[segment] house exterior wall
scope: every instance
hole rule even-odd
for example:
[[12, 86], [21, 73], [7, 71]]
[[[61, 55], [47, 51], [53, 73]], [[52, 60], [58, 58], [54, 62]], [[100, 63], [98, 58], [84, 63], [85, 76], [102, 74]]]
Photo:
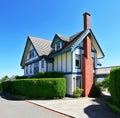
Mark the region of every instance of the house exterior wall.
[[[82, 68], [83, 64], [82, 66], [83, 61], [82, 60], [82, 56], [84, 52], [84, 50], [82, 46], [83, 46], [83, 42], [82, 41], [78, 47], [80, 48], [76, 48], [71, 54], [70, 52], [70, 56], [68, 53], [69, 56], [66, 57], [70, 57], [71, 56], [71, 58], [69, 58], [69, 62], [70, 60], [71, 62], [70, 67], [69, 65], [68, 67], [72, 69], [70, 69], [71, 74], [68, 74], [66, 73], [65, 76], [67, 84], [66, 92], [67, 91], [66, 93], [69, 95], [72, 95], [74, 90], [76, 89], [77, 82], [76, 78], [79, 77], [81, 78], [81, 86], [83, 89], [82, 80]], [[76, 53], [78, 55], [80, 55], [80, 64], [81, 62], [80, 67], [79, 69], [75, 68], [75, 57]], [[97, 64], [97, 58], [96, 53], [94, 49], [92, 49], [91, 52], [91, 56], [94, 60], [95, 66], [94, 70], [96, 68]], [[64, 56], [64, 63], [65, 61], [66, 56], [64, 54], [63, 58]], [[69, 64], [70, 62], [68, 63], [66, 64]], [[66, 60], [68, 61], [67, 58]], [[69, 71], [65, 71], [67, 72]], [[64, 64], [65, 66], [65, 63]]]
[[[76, 83], [77, 81], [76, 81], [77, 77], [81, 77], [82, 78], [82, 75], [81, 74], [66, 74], [64, 76], [66, 78], [66, 94], [71, 96], [73, 95], [73, 92], [76, 89], [76, 85], [77, 83]], [[82, 79], [81, 79], [82, 80]], [[82, 82], [82, 81], [81, 81]]]
[[[29, 51], [27, 55], [27, 59], [25, 63], [28, 63], [36, 59], [38, 59], [38, 56], [32, 45], [30, 45]], [[34, 57], [30, 58], [29, 59], [30, 53], [30, 52], [32, 49], [34, 53]]]
[[66, 63], [66, 54], [62, 54], [64, 55], [61, 55], [62, 59], [62, 72], [66, 72], [66, 68], [67, 70], [66, 66], [67, 68]]
[[52, 63], [48, 63], [48, 72], [52, 72], [53, 70], [53, 64]]
[[54, 58], [54, 71], [60, 72], [64, 72], [64, 73], [68, 72], [72, 72], [71, 65], [72, 67], [71, 63], [72, 65], [71, 58], [72, 58], [71, 55], [72, 57], [71, 52], [67, 52], [67, 53], [57, 56]]

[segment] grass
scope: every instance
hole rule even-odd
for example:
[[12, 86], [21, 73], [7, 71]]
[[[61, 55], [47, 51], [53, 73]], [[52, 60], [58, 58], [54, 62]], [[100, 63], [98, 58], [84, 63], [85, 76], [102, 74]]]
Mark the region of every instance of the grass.
[[119, 113], [120, 113], [120, 108], [116, 105], [110, 102], [108, 104], [110, 108]]

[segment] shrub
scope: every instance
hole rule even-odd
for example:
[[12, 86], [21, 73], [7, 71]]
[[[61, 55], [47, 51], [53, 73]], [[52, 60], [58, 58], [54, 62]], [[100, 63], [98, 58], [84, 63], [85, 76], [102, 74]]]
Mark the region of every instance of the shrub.
[[27, 79], [29, 77], [25, 76], [16, 76], [16, 79]]
[[55, 79], [51, 78], [37, 79], [33, 78], [35, 79], [25, 79], [10, 81], [4, 82], [2, 83], [3, 87], [3, 91], [6, 92], [16, 95], [21, 95], [26, 96], [30, 98], [63, 98], [65, 96], [66, 90], [66, 82], [65, 78], [53, 78]]
[[99, 86], [98, 85], [94, 85], [93, 88], [93, 90], [91, 96], [93, 97], [97, 97], [101, 95], [101, 90]]
[[82, 89], [78, 87], [77, 87], [75, 91], [74, 89], [73, 96], [73, 97], [77, 97], [75, 98], [80, 97], [81, 97], [83, 92], [83, 89]]
[[111, 94], [111, 98], [112, 102], [120, 108], [120, 67], [112, 69], [111, 68], [110, 75], [110, 85], [109, 89]]
[[32, 77], [33, 78], [63, 78], [64, 76], [63, 72], [41, 72]]
[[109, 88], [109, 84], [110, 84], [109, 80], [110, 76], [108, 75], [102, 82], [102, 86], [105, 88]]

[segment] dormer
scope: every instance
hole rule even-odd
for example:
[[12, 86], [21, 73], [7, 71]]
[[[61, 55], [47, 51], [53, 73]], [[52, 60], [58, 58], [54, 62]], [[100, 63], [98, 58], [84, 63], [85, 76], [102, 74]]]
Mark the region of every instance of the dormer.
[[69, 40], [69, 39], [61, 35], [57, 34], [55, 34], [53, 41], [51, 45], [51, 49], [52, 48], [56, 51], [57, 51], [63, 48], [65, 45]]

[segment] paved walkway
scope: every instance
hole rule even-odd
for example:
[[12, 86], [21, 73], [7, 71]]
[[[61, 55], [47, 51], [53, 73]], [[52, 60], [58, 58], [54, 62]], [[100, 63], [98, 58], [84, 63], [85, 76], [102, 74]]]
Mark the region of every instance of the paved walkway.
[[58, 100], [27, 100], [30, 102], [53, 110], [70, 116], [73, 118], [120, 118], [120, 114], [117, 113], [111, 110], [105, 102], [105, 101], [99, 98], [90, 98], [84, 97], [86, 98], [76, 98], [78, 99], [72, 98], [66, 98]]

